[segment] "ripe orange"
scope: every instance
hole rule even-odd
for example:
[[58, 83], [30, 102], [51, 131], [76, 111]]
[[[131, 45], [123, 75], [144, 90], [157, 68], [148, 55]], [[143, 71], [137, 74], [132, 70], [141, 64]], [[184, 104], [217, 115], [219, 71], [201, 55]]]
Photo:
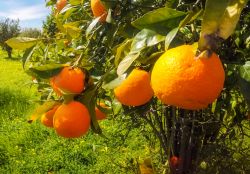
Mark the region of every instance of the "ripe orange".
[[54, 82], [55, 78], [53, 76], [50, 80], [50, 84], [54, 91], [58, 96], [62, 96], [62, 93], [61, 92], [55, 84]]
[[[106, 114], [101, 111], [98, 107], [95, 107], [95, 111], [97, 120], [102, 120], [106, 118]], [[107, 106], [103, 103], [101, 103], [99, 104], [101, 108], [107, 108]]]
[[60, 105], [57, 105], [55, 106], [50, 110], [44, 114], [42, 115], [41, 119], [41, 123], [46, 126], [49, 127], [51, 127], [52, 129], [53, 125], [53, 121], [54, 115], [59, 106]]
[[170, 166], [173, 168], [177, 168], [180, 162], [180, 159], [178, 157], [174, 156], [173, 155], [170, 159]]
[[105, 7], [100, 0], [91, 0], [91, 9], [93, 13], [93, 14], [95, 17], [99, 17], [102, 16], [100, 19], [101, 22], [105, 22], [106, 20], [107, 15], [107, 11]]
[[75, 68], [65, 67], [58, 75], [54, 76], [51, 80], [51, 85], [57, 94], [58, 92], [59, 96], [61, 92], [62, 91], [66, 93], [77, 93], [75, 94], [81, 93], [84, 89], [85, 74], [83, 73], [81, 69], [77, 68]]
[[221, 62], [218, 56], [214, 53], [209, 57], [201, 57], [197, 58], [195, 55], [196, 50], [190, 45], [184, 45], [169, 50], [164, 53], [156, 62], [153, 68], [151, 76], [151, 84], [155, 94], [163, 103], [170, 105], [176, 106], [184, 109], [188, 109], [193, 110], [205, 108], [216, 99], [219, 95], [223, 88], [225, 77], [225, 73]]
[[67, 2], [67, 0], [58, 0], [56, 4], [57, 13], [58, 12], [59, 12], [66, 6]]
[[148, 102], [153, 96], [153, 91], [150, 85], [150, 74], [147, 72], [143, 70], [138, 69], [134, 69], [129, 75], [126, 80], [125, 80], [116, 88], [114, 90], [115, 98], [123, 104], [129, 106], [139, 106], [144, 104]]
[[59, 135], [66, 138], [76, 138], [86, 134], [89, 129], [90, 125], [90, 116], [88, 110], [85, 105], [84, 105], [79, 102], [75, 101], [71, 101], [71, 102], [67, 104], [63, 104], [59, 107], [55, 113], [54, 118], [54, 127], [58, 135]]

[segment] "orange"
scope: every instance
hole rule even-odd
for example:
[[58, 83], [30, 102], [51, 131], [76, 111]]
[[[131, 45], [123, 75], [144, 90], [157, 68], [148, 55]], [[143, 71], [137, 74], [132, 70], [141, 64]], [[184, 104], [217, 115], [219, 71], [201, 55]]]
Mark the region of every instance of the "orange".
[[55, 84], [54, 81], [55, 78], [53, 76], [50, 80], [50, 84], [54, 91], [58, 96], [62, 96], [62, 93], [61, 92]]
[[67, 0], [58, 0], [56, 4], [57, 13], [58, 12], [59, 12], [66, 6], [67, 2]]
[[59, 135], [66, 138], [75, 138], [80, 137], [85, 134], [86, 134], [89, 129], [90, 125], [90, 116], [87, 107], [79, 102], [75, 101], [71, 101], [71, 102], [67, 104], [63, 104], [59, 107], [55, 113], [54, 117], [54, 121], [53, 121], [56, 132]]
[[84, 89], [85, 74], [84, 74], [80, 68], [78, 68], [64, 67], [60, 73], [52, 78], [51, 82], [52, 86], [56, 93], [60, 94], [61, 90], [62, 91], [66, 93], [74, 93], [78, 94], [82, 92]]
[[[98, 107], [95, 107], [95, 111], [97, 120], [102, 120], [106, 118], [106, 114], [101, 111]], [[104, 103], [100, 103], [99, 106], [102, 108], [107, 108], [107, 107]]]
[[151, 84], [155, 94], [157, 97], [159, 99], [165, 104], [176, 106], [185, 109], [193, 110], [205, 108], [217, 98], [220, 94], [223, 88], [225, 77], [225, 73], [221, 62], [218, 56], [213, 52], [210, 57], [206, 57], [205, 55], [197, 57], [195, 56], [196, 50], [190, 45], [184, 45], [166, 51], [156, 62], [153, 68], [151, 75]]
[[51, 127], [52, 129], [53, 125], [53, 121], [54, 115], [59, 106], [60, 105], [57, 105], [55, 106], [50, 110], [44, 114], [42, 115], [41, 119], [41, 123], [46, 126], [49, 127]]
[[107, 11], [105, 7], [100, 0], [91, 0], [91, 9], [93, 13], [93, 14], [95, 17], [99, 17], [102, 16], [100, 19], [101, 22], [105, 22], [106, 20], [107, 15]]
[[139, 106], [144, 104], [148, 102], [153, 96], [153, 91], [150, 85], [150, 74], [146, 71], [138, 69], [134, 69], [124, 81], [117, 87], [114, 90], [115, 97], [124, 105], [131, 106]]

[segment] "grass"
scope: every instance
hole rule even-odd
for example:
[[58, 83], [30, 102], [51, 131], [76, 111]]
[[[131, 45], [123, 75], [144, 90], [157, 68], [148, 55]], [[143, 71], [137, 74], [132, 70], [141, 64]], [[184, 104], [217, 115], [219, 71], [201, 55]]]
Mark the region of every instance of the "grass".
[[[65, 139], [57, 136], [53, 129], [49, 129], [41, 125], [39, 121], [29, 124], [27, 121], [31, 112], [36, 106], [33, 101], [38, 98], [35, 87], [29, 87], [30, 77], [25, 74], [21, 65], [20, 59], [16, 58], [13, 60], [2, 58], [7, 56], [0, 51], [0, 131], [0, 173], [8, 174], [23, 173], [79, 173], [83, 174], [100, 173], [136, 173], [138, 169], [137, 160], [145, 157], [149, 154], [149, 150], [145, 144], [146, 140], [138, 134], [138, 130], [134, 129], [128, 133], [126, 124], [122, 122], [115, 123], [110, 120], [101, 121], [101, 127], [104, 128], [104, 133], [110, 139], [105, 139], [91, 132], [85, 137], [77, 139]], [[123, 139], [125, 135], [127, 138]]]

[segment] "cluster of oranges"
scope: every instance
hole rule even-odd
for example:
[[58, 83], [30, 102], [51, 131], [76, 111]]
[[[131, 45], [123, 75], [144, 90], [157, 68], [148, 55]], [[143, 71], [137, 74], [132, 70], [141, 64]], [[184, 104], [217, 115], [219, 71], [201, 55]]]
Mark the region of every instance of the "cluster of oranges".
[[220, 58], [214, 53], [206, 52], [197, 57], [195, 55], [197, 49], [190, 45], [183, 45], [178, 47], [167, 50], [156, 62], [152, 70], [151, 74], [143, 70], [135, 69], [130, 73], [126, 80], [121, 83], [114, 91], [116, 98], [123, 104], [129, 106], [138, 106], [147, 103], [154, 95], [165, 104], [174, 106], [185, 109], [194, 110], [206, 108], [211, 103], [218, 97], [224, 86], [225, 74]]
[[[44, 125], [48, 127], [52, 127], [56, 130], [57, 134], [63, 137], [68, 138], [75, 138], [80, 137], [88, 132], [90, 125], [91, 118], [87, 107], [83, 104], [77, 101], [71, 100], [70, 102], [57, 105], [47, 112], [41, 117], [41, 121]], [[84, 83], [85, 79], [85, 73], [79, 68], [64, 67], [60, 73], [50, 79], [51, 86], [57, 95], [61, 96], [65, 94], [79, 94], [84, 91], [85, 85]], [[106, 118], [106, 115], [96, 107], [95, 109], [96, 115], [97, 120], [101, 120]], [[100, 107], [106, 107], [104, 103], [100, 103]]]

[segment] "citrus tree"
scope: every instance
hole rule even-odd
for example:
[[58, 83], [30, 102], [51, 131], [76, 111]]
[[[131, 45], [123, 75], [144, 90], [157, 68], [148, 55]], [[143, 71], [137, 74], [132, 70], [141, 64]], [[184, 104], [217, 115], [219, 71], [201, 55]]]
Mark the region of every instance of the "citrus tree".
[[250, 22], [249, 3], [245, 0], [194, 0], [115, 0], [93, 0], [89, 1], [81, 0], [48, 0], [46, 5], [51, 7], [51, 13], [44, 25], [43, 37], [37, 38], [18, 37], [8, 40], [7, 44], [14, 48], [25, 50], [22, 61], [24, 70], [33, 77], [41, 94], [41, 106], [35, 111], [30, 120], [31, 122], [41, 117], [43, 125], [54, 128], [58, 135], [67, 138], [76, 138], [85, 135], [89, 129], [105, 138], [97, 121], [106, 118], [106, 113], [112, 119], [126, 115], [135, 122], [148, 125], [159, 141], [159, 145], [165, 166], [162, 170], [166, 173], [228, 173], [232, 172], [241, 173], [249, 171], [249, 130], [248, 113], [250, 105], [250, 77], [249, 60], [250, 42], [248, 29]]

